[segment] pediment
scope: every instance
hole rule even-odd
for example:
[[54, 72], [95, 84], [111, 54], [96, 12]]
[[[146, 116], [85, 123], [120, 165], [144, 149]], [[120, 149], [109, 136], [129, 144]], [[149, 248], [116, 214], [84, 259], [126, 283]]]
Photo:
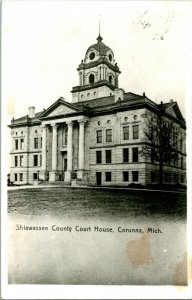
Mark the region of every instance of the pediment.
[[72, 114], [81, 111], [72, 104], [63, 100], [63, 98], [59, 98], [56, 102], [43, 112], [39, 118], [41, 119], [44, 118], [54, 117], [58, 116]]
[[75, 110], [70, 108], [66, 106], [61, 104], [62, 105], [60, 105], [53, 110], [48, 116], [55, 116], [60, 115], [67, 114], [75, 112]]
[[172, 108], [171, 108], [166, 111], [172, 116], [176, 118], [177, 116], [175, 110]]
[[178, 119], [183, 120], [183, 117], [179, 108], [177, 104], [177, 103], [172, 104], [174, 105], [169, 106], [166, 110], [167, 113], [173, 117]]

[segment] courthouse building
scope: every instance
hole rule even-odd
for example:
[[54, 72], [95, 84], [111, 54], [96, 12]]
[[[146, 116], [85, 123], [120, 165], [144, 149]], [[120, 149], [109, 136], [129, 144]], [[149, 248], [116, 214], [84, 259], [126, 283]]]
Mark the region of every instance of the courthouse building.
[[[78, 67], [79, 85], [72, 87], [72, 103], [61, 97], [44, 111], [36, 112], [34, 107], [29, 108], [28, 115], [12, 120], [9, 126], [11, 128], [12, 144], [10, 154], [11, 160], [10, 180], [17, 184], [32, 184], [36, 180], [51, 181], [63, 181], [67, 184], [75, 184], [105, 186], [127, 186], [131, 183], [139, 183], [143, 185], [158, 182], [159, 165], [140, 153], [145, 140], [143, 129], [145, 112], [158, 113], [160, 106], [148, 98], [145, 94], [139, 95], [129, 92], [125, 92], [118, 84], [118, 78], [121, 72], [115, 60], [113, 51], [102, 42], [102, 38], [99, 34], [96, 43], [88, 48], [83, 59]], [[176, 102], [170, 101], [163, 104], [167, 115], [173, 124], [173, 132], [176, 137], [178, 158], [175, 162], [171, 162], [163, 167], [163, 183], [186, 183], [186, 162], [185, 140], [186, 128], [184, 120]]]

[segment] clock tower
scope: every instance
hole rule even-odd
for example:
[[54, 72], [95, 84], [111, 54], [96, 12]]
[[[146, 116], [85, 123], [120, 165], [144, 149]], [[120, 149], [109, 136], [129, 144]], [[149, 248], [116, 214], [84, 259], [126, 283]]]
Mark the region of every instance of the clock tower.
[[102, 38], [99, 33], [96, 44], [94, 44], [87, 49], [84, 60], [81, 61], [81, 63], [77, 69], [79, 73], [79, 85], [72, 88], [72, 101], [73, 103], [85, 101], [108, 96], [114, 95], [114, 90], [118, 88], [118, 77], [121, 72], [120, 71], [114, 58], [114, 54], [112, 50], [102, 42]]

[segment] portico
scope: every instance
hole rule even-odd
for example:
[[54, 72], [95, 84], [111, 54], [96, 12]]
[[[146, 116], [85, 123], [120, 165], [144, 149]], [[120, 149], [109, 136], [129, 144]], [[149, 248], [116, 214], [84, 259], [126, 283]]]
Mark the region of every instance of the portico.
[[[50, 120], [44, 120], [42, 123], [42, 167], [40, 175], [40, 179], [44, 180], [55, 181], [63, 180], [70, 183], [72, 178], [77, 178], [81, 180], [83, 179], [83, 174], [85, 170], [85, 128], [88, 121], [88, 117], [82, 116], [78, 116], [69, 118], [54, 118], [54, 121]], [[67, 139], [65, 136], [66, 143], [63, 144], [61, 141], [62, 140], [63, 128], [65, 128], [65, 134], [67, 134]], [[51, 140], [51, 142], [47, 143]]]

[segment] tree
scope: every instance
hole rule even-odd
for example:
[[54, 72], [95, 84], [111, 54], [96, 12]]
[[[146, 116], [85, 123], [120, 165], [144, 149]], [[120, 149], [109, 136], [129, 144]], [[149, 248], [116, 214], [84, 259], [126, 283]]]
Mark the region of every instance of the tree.
[[169, 163], [174, 159], [178, 159], [177, 149], [177, 143], [174, 134], [174, 130], [173, 123], [168, 117], [164, 109], [163, 104], [161, 104], [159, 109], [157, 113], [152, 113], [150, 112], [146, 113], [144, 119], [145, 119], [144, 124], [143, 130], [144, 136], [144, 140], [145, 142], [141, 151], [141, 154], [147, 157], [150, 157], [152, 162], [155, 162], [159, 164], [159, 184], [162, 185], [163, 183], [163, 166], [168, 163]]

